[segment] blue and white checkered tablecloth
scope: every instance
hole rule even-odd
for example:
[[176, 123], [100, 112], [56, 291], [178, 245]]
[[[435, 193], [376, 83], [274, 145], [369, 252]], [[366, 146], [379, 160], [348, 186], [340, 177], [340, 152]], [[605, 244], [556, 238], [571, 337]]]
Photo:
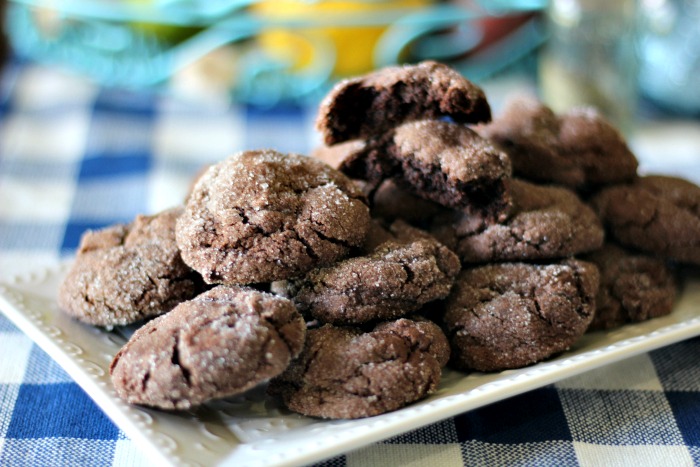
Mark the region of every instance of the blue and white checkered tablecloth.
[[[270, 147], [289, 152], [307, 153], [318, 138], [311, 128], [316, 109], [295, 107], [263, 109], [189, 102], [162, 95], [104, 90], [57, 71], [34, 66], [14, 65], [7, 69], [0, 84], [0, 279], [54, 265], [73, 253], [83, 230], [131, 220], [138, 213], [152, 213], [181, 202], [193, 175], [203, 166], [240, 149]], [[443, 421], [326, 461], [328, 466], [483, 465], [686, 466], [700, 463], [700, 337], [641, 355]], [[136, 447], [50, 357], [0, 313], [0, 466], [133, 466], [150, 464]], [[693, 124], [674, 130], [692, 138], [682, 146], [672, 166], [666, 153], [653, 168], [700, 177], [700, 130]], [[644, 142], [653, 154], [655, 139]]]

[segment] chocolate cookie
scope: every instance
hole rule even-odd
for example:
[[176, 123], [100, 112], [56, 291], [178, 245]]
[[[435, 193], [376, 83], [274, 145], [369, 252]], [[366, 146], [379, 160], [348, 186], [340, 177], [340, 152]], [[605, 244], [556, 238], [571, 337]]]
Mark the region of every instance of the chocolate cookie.
[[513, 205], [507, 218], [500, 224], [459, 210], [435, 218], [431, 232], [439, 240], [458, 254], [464, 263], [475, 263], [534, 260], [562, 258], [578, 253], [595, 250], [603, 244], [604, 230], [594, 211], [580, 200], [574, 192], [562, 187], [537, 185], [521, 180], [513, 179], [511, 185]]
[[290, 282], [294, 302], [303, 313], [322, 322], [337, 324], [356, 324], [379, 320], [394, 319], [415, 311], [431, 301], [446, 298], [461, 267], [457, 256], [430, 236], [398, 220], [390, 228], [390, 239], [379, 243], [366, 255], [346, 259], [331, 266], [315, 269], [299, 280]]
[[184, 261], [201, 273], [207, 283], [248, 284], [285, 279], [298, 276], [317, 266], [331, 263], [347, 255], [352, 248], [362, 244], [369, 225], [369, 209], [364, 195], [346, 176], [317, 160], [294, 154], [286, 155], [270, 150], [240, 152], [213, 166], [202, 176], [188, 199], [185, 212], [178, 221], [176, 232]]
[[644, 254], [633, 253], [608, 242], [603, 248], [585, 256], [585, 260], [594, 263], [600, 271], [600, 285], [596, 298], [596, 314], [588, 330], [610, 329], [627, 323], [644, 321], [671, 313], [674, 304], [677, 288], [674, 276], [664, 261]]
[[269, 393], [280, 397], [290, 410], [309, 416], [338, 419], [348, 419], [372, 416], [398, 409], [422, 398], [435, 391], [441, 378], [441, 369], [449, 357], [449, 347], [446, 339], [439, 327], [430, 321], [400, 319], [394, 322], [383, 323], [366, 333], [355, 327], [337, 327], [327, 324], [320, 328], [309, 330], [304, 348], [301, 354], [282, 375], [272, 380], [268, 388]]
[[444, 206], [465, 208], [473, 211], [486, 212], [489, 217], [500, 218], [508, 208], [510, 201], [508, 185], [511, 175], [511, 165], [508, 156], [467, 127], [447, 122], [431, 120], [422, 120], [401, 125], [396, 128], [388, 153], [398, 167], [393, 177], [400, 185], [411, 190], [414, 194]]
[[239, 394], [283, 372], [291, 361], [302, 350], [306, 329], [304, 321], [289, 300], [248, 288], [218, 286], [190, 301], [184, 302], [167, 314], [153, 320], [138, 329], [115, 357], [110, 368], [113, 384], [119, 397], [130, 403], [170, 410], [183, 410], [198, 406], [209, 400]]
[[595, 298], [599, 282], [597, 267], [587, 262], [572, 260], [557, 264], [539, 265], [512, 263], [488, 265], [466, 270], [461, 273], [447, 302], [444, 317], [444, 326], [452, 348], [452, 365], [460, 369], [471, 369], [488, 372], [527, 366], [566, 350], [587, 330], [595, 311]]
[[620, 133], [593, 108], [575, 108], [560, 116], [555, 115], [548, 107], [534, 100], [522, 99], [511, 102], [501, 116], [489, 124], [477, 127], [479, 133], [500, 145], [508, 154], [512, 161], [514, 174], [519, 177], [539, 182], [553, 183], [566, 186], [580, 192], [587, 192], [601, 186], [632, 181], [636, 177], [638, 162]]
[[611, 236], [621, 244], [663, 257], [687, 263], [700, 264], [700, 187], [688, 181], [675, 177], [655, 175], [639, 178], [635, 183], [610, 187], [603, 190], [590, 200], [602, 219]]
[[330, 145], [354, 139], [380, 135], [400, 123], [420, 119], [436, 119], [448, 115], [453, 121], [467, 123], [488, 122], [491, 118], [491, 110], [482, 90], [448, 66], [431, 61], [417, 64], [384, 68], [364, 76], [342, 81], [333, 88], [320, 105], [316, 125], [326, 144]]
[[466, 126], [435, 120], [418, 120], [399, 125], [387, 133], [382, 139], [368, 140], [360, 143], [356, 140], [341, 144], [341, 148], [333, 147], [317, 150], [318, 155], [330, 161], [348, 176], [367, 181], [371, 187], [376, 187], [385, 179], [393, 179], [396, 184], [419, 197], [447, 207], [461, 207], [495, 219], [502, 219], [510, 203], [508, 184], [511, 177], [511, 165], [507, 155]]
[[116, 325], [125, 325], [167, 312], [179, 303], [193, 297], [203, 289], [202, 278], [182, 261], [175, 239], [175, 223], [183, 208], [176, 208], [151, 216], [140, 215], [129, 225], [117, 225], [83, 234], [75, 260], [59, 289], [58, 304], [68, 314], [85, 323], [109, 328]]

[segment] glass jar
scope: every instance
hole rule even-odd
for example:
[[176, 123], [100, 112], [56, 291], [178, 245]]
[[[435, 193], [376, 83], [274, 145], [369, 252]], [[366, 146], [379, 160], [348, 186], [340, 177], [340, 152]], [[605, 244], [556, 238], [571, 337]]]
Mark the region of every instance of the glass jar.
[[543, 101], [557, 113], [579, 105], [594, 105], [625, 133], [632, 129], [637, 100], [637, 77], [638, 63], [636, 51], [637, 8], [635, 0], [551, 0], [546, 11], [547, 24], [549, 37], [540, 57], [540, 90]]
[[664, 109], [675, 113], [700, 116], [700, 0], [642, 0], [641, 5], [642, 27], [640, 33], [640, 91], [642, 95]]

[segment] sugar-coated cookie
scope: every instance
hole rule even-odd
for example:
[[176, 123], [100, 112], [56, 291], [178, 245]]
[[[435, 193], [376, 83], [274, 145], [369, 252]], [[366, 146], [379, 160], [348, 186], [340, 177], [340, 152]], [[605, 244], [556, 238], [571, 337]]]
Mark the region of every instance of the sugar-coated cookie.
[[443, 333], [437, 325], [427, 320], [403, 318], [392, 322], [381, 323], [367, 333], [356, 327], [338, 327], [328, 324], [316, 329], [309, 329], [304, 349], [301, 354], [282, 375], [272, 380], [268, 388], [269, 393], [279, 397], [290, 410], [309, 416], [336, 419], [350, 419], [372, 416], [398, 409], [423, 398], [436, 390], [441, 377], [441, 369], [449, 359], [449, 346]]
[[367, 254], [346, 259], [333, 265], [312, 270], [301, 279], [289, 282], [290, 293], [296, 305], [307, 316], [325, 323], [342, 324], [358, 324], [372, 321], [394, 319], [416, 311], [429, 302], [447, 297], [460, 269], [460, 262], [456, 255], [429, 235], [401, 221], [396, 221], [379, 241], [369, 240], [374, 245], [367, 245], [370, 250]]
[[477, 263], [515, 261], [529, 261], [562, 258], [600, 248], [604, 239], [604, 230], [595, 212], [572, 191], [563, 187], [536, 185], [522, 180], [512, 179], [511, 186], [513, 205], [506, 219], [501, 222], [496, 222], [462, 211], [456, 211], [438, 216], [434, 219], [431, 231], [438, 239], [458, 254], [464, 263]]
[[387, 154], [394, 167], [392, 176], [400, 186], [425, 199], [433, 201], [443, 206], [461, 208], [495, 219], [502, 219], [510, 205], [511, 197], [508, 186], [512, 171], [509, 156], [467, 127], [448, 122], [433, 120], [421, 120], [403, 124], [395, 128], [392, 140], [388, 147]]
[[595, 313], [595, 298], [599, 283], [599, 272], [593, 264], [574, 259], [556, 264], [538, 265], [519, 263], [505, 263], [482, 266], [462, 271], [446, 304], [443, 324], [452, 348], [451, 365], [459, 369], [490, 372], [522, 367], [538, 362], [566, 350], [585, 333]]
[[676, 177], [656, 175], [648, 175], [631, 184], [613, 186], [603, 190], [591, 199], [591, 203], [597, 211], [612, 238], [622, 244], [665, 258], [687, 263], [700, 264], [700, 187], [686, 180]]
[[606, 243], [602, 248], [583, 257], [586, 261], [594, 263], [600, 271], [600, 284], [596, 300], [596, 313], [588, 330], [609, 329], [633, 322], [638, 322], [666, 315], [672, 311], [677, 291], [677, 285], [673, 273], [664, 261], [646, 254], [630, 251], [612, 243]]
[[300, 275], [317, 266], [331, 263], [345, 256], [355, 247], [363, 243], [369, 224], [369, 209], [364, 195], [346, 176], [317, 160], [296, 154], [284, 154], [271, 150], [240, 152], [213, 166], [201, 176], [188, 199], [185, 211], [177, 223], [176, 238], [185, 262], [201, 273], [207, 283], [248, 284], [286, 279]]
[[509, 186], [512, 171], [509, 157], [501, 150], [466, 126], [438, 120], [417, 120], [399, 124], [390, 130], [380, 139], [354, 140], [332, 146], [323, 146], [315, 151], [316, 156], [336, 167], [351, 178], [363, 180], [368, 183], [371, 193], [384, 181], [390, 179], [398, 186], [418, 197], [434, 202], [442, 206], [460, 208], [494, 219], [503, 219], [511, 201]]
[[113, 384], [119, 397], [130, 403], [171, 410], [186, 410], [210, 400], [239, 394], [283, 372], [291, 361], [302, 349], [307, 325], [289, 300], [249, 288], [218, 286], [190, 301], [183, 302], [170, 312], [149, 322], [137, 330], [115, 357], [110, 368]]
[[449, 115], [456, 122], [468, 123], [487, 122], [491, 119], [490, 107], [482, 90], [450, 67], [433, 61], [426, 61], [418, 64], [383, 68], [375, 72], [339, 82], [324, 99], [319, 108], [316, 124], [327, 146], [354, 139], [379, 135], [403, 122], [419, 119], [434, 119]]
[[125, 225], [120, 224], [83, 234], [74, 262], [59, 288], [58, 301], [60, 308], [73, 317], [88, 324], [107, 327], [129, 324], [167, 312], [179, 303], [193, 297], [203, 289], [203, 282], [200, 276], [183, 262], [175, 240], [175, 222], [182, 212], [182, 208], [174, 208], [152, 216], [139, 215], [132, 223]]
[[487, 125], [475, 127], [481, 135], [499, 144], [510, 156], [513, 166], [514, 175], [537, 182], [563, 185], [580, 192], [589, 192], [601, 186], [632, 181], [636, 178], [638, 162], [619, 131], [614, 127], [595, 109], [586, 107], [575, 108], [558, 116], [548, 107], [533, 99], [520, 99], [510, 102], [503, 114]]

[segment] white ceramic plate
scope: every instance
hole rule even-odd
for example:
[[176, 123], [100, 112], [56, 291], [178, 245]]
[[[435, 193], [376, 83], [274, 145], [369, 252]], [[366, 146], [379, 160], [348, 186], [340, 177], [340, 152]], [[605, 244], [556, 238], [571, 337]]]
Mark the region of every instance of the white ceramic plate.
[[9, 318], [62, 366], [120, 428], [150, 456], [157, 465], [221, 465], [252, 466], [267, 465], [290, 466], [315, 462], [422, 426], [619, 360], [700, 334], [700, 278], [688, 280], [673, 313], [669, 316], [607, 332], [588, 334], [570, 351], [556, 359], [527, 368], [494, 374], [467, 374], [446, 370], [439, 390], [428, 399], [392, 413], [366, 419], [346, 421], [323, 421], [292, 414], [266, 398], [262, 387], [243, 396], [210, 404], [193, 413], [171, 414], [130, 406], [120, 401], [112, 390], [108, 369], [111, 359], [125, 341], [123, 333], [106, 331], [81, 324], [69, 318], [58, 309], [55, 300], [58, 286], [65, 272], [65, 268], [58, 270], [47, 270], [0, 285], [0, 308]]

